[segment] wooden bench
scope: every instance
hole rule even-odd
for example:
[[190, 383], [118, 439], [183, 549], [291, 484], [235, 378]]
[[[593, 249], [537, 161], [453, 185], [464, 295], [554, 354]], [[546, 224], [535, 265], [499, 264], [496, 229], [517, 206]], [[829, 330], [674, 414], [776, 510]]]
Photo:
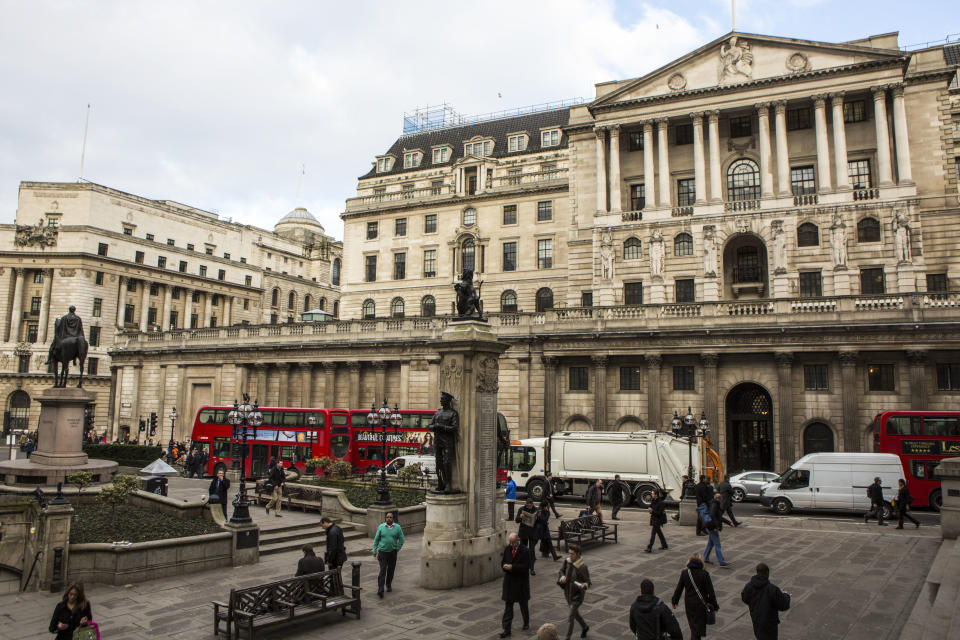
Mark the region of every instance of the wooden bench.
[[[346, 596], [340, 572], [336, 570], [329, 570], [242, 589], [231, 589], [228, 603], [213, 601], [215, 638], [223, 634], [228, 638], [240, 639], [242, 630], [249, 640], [254, 640], [256, 632], [261, 629], [291, 622], [301, 618], [339, 609], [344, 616], [348, 611], [359, 618], [361, 609], [360, 594], [361, 588], [357, 585], [349, 585], [352, 595]], [[359, 571], [353, 575], [359, 580]]]
[[570, 520], [561, 520], [558, 531], [558, 546], [563, 545], [566, 549], [570, 543], [575, 543], [582, 546], [586, 542], [591, 542], [595, 541], [604, 542], [612, 541], [614, 543], [618, 543], [618, 524], [604, 524], [598, 516], [594, 514]]
[[[320, 487], [307, 486], [290, 483], [284, 483], [281, 504], [288, 509], [296, 507], [304, 511], [311, 510], [322, 512], [322, 492]], [[264, 489], [264, 480], [258, 480], [256, 486], [256, 504], [263, 505], [269, 502], [272, 498], [272, 492]]]

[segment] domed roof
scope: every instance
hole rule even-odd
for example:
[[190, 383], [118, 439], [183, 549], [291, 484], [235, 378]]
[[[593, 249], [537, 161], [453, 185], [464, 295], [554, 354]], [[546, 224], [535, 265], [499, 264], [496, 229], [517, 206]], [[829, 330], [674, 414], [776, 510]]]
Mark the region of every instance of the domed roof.
[[291, 211], [277, 222], [276, 226], [287, 224], [315, 226], [323, 230], [322, 226], [316, 218], [304, 207], [297, 207]]

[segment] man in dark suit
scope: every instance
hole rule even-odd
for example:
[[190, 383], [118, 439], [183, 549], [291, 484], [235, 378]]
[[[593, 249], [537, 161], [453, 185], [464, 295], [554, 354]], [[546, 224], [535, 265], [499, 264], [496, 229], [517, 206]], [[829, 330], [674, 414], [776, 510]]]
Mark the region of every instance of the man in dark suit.
[[344, 536], [341, 528], [332, 522], [330, 518], [325, 516], [321, 518], [321, 527], [326, 531], [326, 550], [324, 559], [329, 569], [335, 569], [340, 570], [347, 558]]
[[503, 552], [502, 561], [502, 567], [504, 574], [502, 589], [502, 599], [505, 603], [502, 621], [503, 630], [499, 637], [504, 638], [512, 635], [512, 627], [514, 603], [518, 603], [523, 620], [523, 630], [529, 630], [529, 613], [528, 602], [530, 598], [529, 572], [530, 562], [530, 554], [526, 548], [520, 545], [520, 541], [517, 533], [511, 533], [508, 539], [509, 543]]
[[312, 545], [306, 544], [301, 549], [303, 553], [303, 557], [298, 562], [297, 570], [295, 575], [298, 576], [321, 572], [325, 570], [324, 562], [315, 555]]
[[554, 516], [559, 519], [561, 516], [557, 510], [555, 504], [556, 492], [553, 483], [552, 473], [548, 470], [545, 474], [546, 482], [543, 498], [549, 504]]
[[879, 526], [886, 526], [887, 524], [884, 520], [883, 514], [884, 510], [884, 500], [882, 484], [880, 477], [875, 477], [873, 484], [868, 487], [867, 494], [871, 502], [871, 511], [864, 515], [865, 524], [870, 517], [877, 517]]
[[217, 502], [221, 504], [225, 521], [227, 518], [227, 496], [230, 485], [230, 481], [225, 476], [225, 472], [222, 468], [217, 471], [217, 475], [212, 479], [209, 488], [210, 501], [214, 503], [213, 496], [218, 498]]
[[[713, 498], [713, 491], [708, 483], [705, 475], [699, 475], [699, 481], [695, 487], [695, 495], [699, 513], [699, 508], [701, 504], [708, 504]], [[696, 527], [696, 534], [699, 536], [707, 535], [705, 529], [702, 519], [698, 516]]]

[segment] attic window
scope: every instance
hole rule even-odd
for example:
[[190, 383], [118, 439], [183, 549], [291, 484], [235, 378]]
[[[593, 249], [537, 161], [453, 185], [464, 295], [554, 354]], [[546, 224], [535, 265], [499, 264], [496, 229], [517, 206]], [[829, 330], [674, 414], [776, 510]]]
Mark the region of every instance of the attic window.
[[382, 173], [390, 171], [392, 167], [392, 158], [388, 157], [382, 157], [377, 159], [377, 172]]
[[525, 134], [509, 135], [508, 142], [508, 151], [513, 152], [524, 151], [527, 146], [527, 137]]
[[465, 143], [465, 155], [472, 155], [476, 157], [484, 157], [490, 154], [492, 148], [492, 144], [488, 139], [488, 141]]
[[559, 145], [560, 139], [560, 133], [559, 129], [552, 129], [548, 130], [541, 131], [541, 147], [550, 147]]
[[447, 162], [449, 157], [449, 148], [447, 147], [433, 149], [433, 164], [439, 164]]
[[421, 152], [410, 152], [404, 154], [404, 168], [414, 168], [420, 165]]

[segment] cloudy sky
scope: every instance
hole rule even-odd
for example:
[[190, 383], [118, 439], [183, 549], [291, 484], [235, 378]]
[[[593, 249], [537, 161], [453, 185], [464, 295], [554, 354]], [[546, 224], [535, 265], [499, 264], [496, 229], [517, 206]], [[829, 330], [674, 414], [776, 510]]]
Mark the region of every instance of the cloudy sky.
[[[91, 108], [83, 178], [149, 198], [174, 200], [267, 228], [297, 204], [308, 207], [337, 239], [343, 237], [339, 215], [345, 199], [355, 193], [356, 180], [401, 132], [403, 111], [446, 101], [462, 114], [471, 115], [575, 97], [591, 97], [594, 82], [639, 76], [731, 30], [730, 0], [623, 1], [531, 0], [452, 2], [382, 2], [150, 0], [0, 1], [0, 224], [14, 221], [19, 181], [74, 181], [79, 177], [81, 144], [87, 103]], [[955, 1], [921, 1], [922, 11], [905, 12], [902, 1], [737, 0], [737, 28], [742, 31], [838, 42], [899, 29], [901, 46], [941, 39], [960, 30]], [[301, 165], [306, 167], [298, 200]]]

